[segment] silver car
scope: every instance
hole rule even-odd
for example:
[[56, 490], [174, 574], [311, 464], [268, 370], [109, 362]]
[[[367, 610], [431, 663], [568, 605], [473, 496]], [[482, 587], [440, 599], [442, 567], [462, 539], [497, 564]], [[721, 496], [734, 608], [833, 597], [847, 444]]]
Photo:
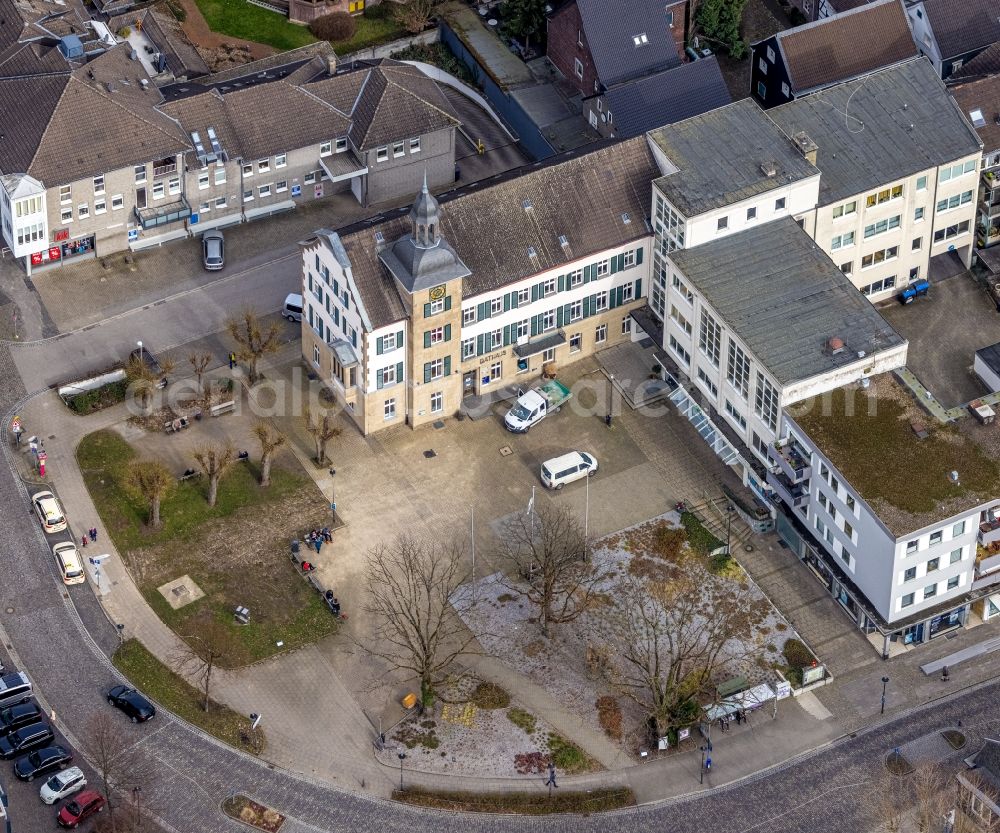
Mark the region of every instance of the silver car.
[[223, 232], [216, 230], [206, 231], [202, 236], [203, 258], [203, 264], [205, 269], [211, 271], [221, 270], [224, 266], [224, 252], [225, 246]]

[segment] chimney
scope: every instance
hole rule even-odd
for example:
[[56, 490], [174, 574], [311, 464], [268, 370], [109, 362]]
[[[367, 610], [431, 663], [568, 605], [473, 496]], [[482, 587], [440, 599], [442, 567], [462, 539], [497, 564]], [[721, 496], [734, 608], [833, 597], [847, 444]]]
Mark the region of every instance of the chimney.
[[337, 62], [337, 58], [335, 53], [331, 48], [326, 55], [326, 67], [328, 76], [332, 77], [336, 74]]
[[776, 163], [773, 161], [765, 161], [760, 165], [760, 169], [765, 176], [770, 178], [776, 176]]
[[815, 166], [817, 161], [817, 156], [818, 146], [803, 130], [794, 135], [793, 139], [797, 147], [807, 161], [811, 164]]
[[832, 355], [837, 355], [845, 351], [845, 344], [841, 338], [835, 336], [828, 339], [826, 346], [828, 351]]

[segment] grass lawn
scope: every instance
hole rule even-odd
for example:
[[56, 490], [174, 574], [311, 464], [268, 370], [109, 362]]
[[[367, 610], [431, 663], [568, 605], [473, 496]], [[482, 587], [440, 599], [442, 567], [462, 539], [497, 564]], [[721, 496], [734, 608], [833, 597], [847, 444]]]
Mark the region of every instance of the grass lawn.
[[316, 40], [305, 26], [290, 23], [283, 15], [249, 3], [244, 0], [195, 0], [211, 30], [221, 34], [269, 45], [280, 51], [290, 50], [312, 43]]
[[622, 787], [575, 791], [555, 790], [550, 798], [540, 792], [510, 793], [483, 793], [415, 788], [393, 791], [393, 799], [416, 805], [454, 811], [543, 815], [554, 813], [588, 813], [607, 811], [635, 805], [635, 797], [631, 789]]
[[261, 729], [251, 730], [251, 720], [210, 699], [210, 709], [206, 713], [202, 708], [201, 693], [157, 659], [136, 640], [130, 638], [115, 653], [112, 659], [115, 667], [127, 677], [134, 686], [175, 714], [226, 743], [254, 754], [260, 754], [264, 747], [264, 735]]
[[[270, 488], [260, 489], [253, 464], [235, 464], [220, 484], [217, 505], [211, 509], [206, 503], [204, 478], [181, 482], [161, 505], [162, 527], [154, 531], [145, 526], [146, 507], [122, 487], [119, 477], [136, 451], [114, 431], [99, 431], [84, 438], [77, 451], [78, 462], [100, 516], [146, 600], [166, 624], [183, 638], [197, 631], [196, 618], [213, 617], [232, 629], [242, 646], [244, 655], [221, 662], [225, 665], [240, 665], [309, 643], [334, 630], [337, 622], [288, 558], [289, 541], [307, 528], [323, 526], [328, 520], [328, 506], [311, 481], [301, 472], [275, 461]], [[182, 575], [188, 575], [206, 595], [174, 611], [157, 588]], [[232, 613], [237, 604], [251, 609], [251, 622], [246, 626], [236, 625]]]
[[338, 56], [344, 56], [404, 37], [407, 33], [391, 17], [387, 19], [374, 19], [358, 15], [355, 19], [357, 26], [356, 33], [350, 38], [345, 40], [332, 42], [335, 51]]

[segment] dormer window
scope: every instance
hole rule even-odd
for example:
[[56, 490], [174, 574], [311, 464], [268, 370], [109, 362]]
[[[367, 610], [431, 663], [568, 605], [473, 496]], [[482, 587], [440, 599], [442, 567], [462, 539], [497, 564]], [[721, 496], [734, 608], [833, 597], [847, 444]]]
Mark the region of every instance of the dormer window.
[[633, 37], [634, 46], [639, 47], [648, 44], [648, 38], [646, 33], [641, 33]]
[[974, 127], [980, 128], [985, 126], [986, 122], [981, 109], [973, 109], [969, 114], [971, 120]]

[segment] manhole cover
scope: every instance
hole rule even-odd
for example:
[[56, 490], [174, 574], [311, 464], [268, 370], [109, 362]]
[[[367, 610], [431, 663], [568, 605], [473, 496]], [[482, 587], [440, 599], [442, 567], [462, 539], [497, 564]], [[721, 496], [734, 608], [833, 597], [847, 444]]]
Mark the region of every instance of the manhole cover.
[[433, 449], [427, 450], [423, 452], [423, 456], [427, 459], [433, 458], [437, 456], [435, 451]]
[[505, 457], [513, 454], [512, 449], [509, 445], [505, 445], [499, 449], [500, 455]]
[[13, 614], [16, 610], [12, 607], [7, 607], [6, 609], [6, 613], [9, 614]]
[[178, 597], [188, 594], [188, 589], [183, 585], [179, 585], [171, 589], [172, 594]]
[[440, 420], [433, 422], [433, 428], [437, 430], [443, 429], [445, 427], [445, 423], [441, 420]]

